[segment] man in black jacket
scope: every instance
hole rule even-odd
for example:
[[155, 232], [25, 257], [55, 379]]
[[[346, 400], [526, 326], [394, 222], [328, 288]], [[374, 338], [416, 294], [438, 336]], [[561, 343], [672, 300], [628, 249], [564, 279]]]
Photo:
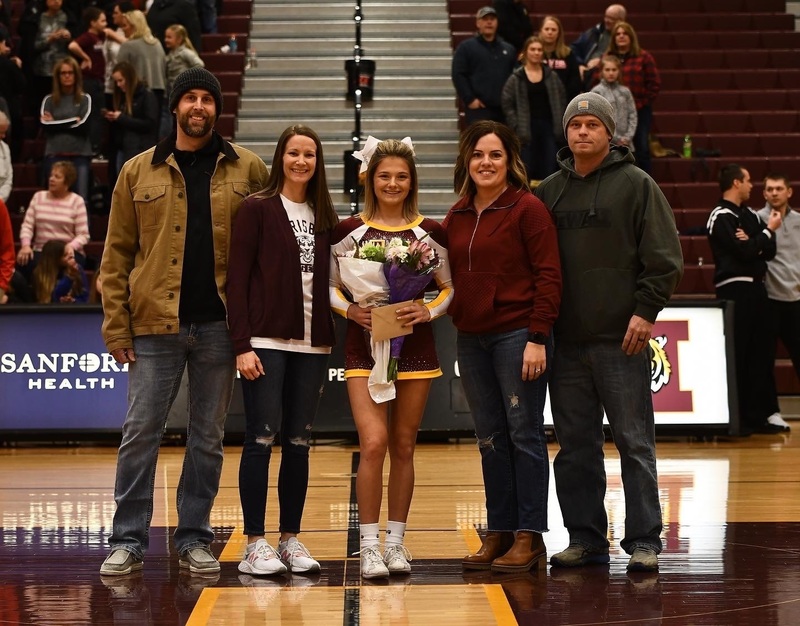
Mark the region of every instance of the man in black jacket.
[[602, 55], [606, 53], [611, 37], [611, 31], [618, 22], [626, 20], [627, 12], [625, 7], [620, 4], [612, 4], [607, 7], [602, 21], [583, 32], [579, 38], [570, 45], [580, 64], [581, 78], [587, 91], [593, 86], [595, 78]]
[[514, 47], [517, 52], [521, 52], [526, 39], [532, 35], [533, 28], [527, 7], [522, 0], [494, 0], [493, 4], [498, 20], [498, 27], [497, 34], [503, 39]]
[[498, 24], [497, 13], [493, 7], [485, 6], [478, 10], [476, 15], [477, 35], [462, 42], [455, 51], [452, 64], [452, 79], [456, 90], [464, 108], [466, 127], [478, 120], [490, 120], [504, 122], [501, 104], [502, 90], [516, 63], [516, 52], [512, 46], [497, 36]]
[[736, 379], [739, 403], [739, 412], [744, 434], [755, 432], [778, 432], [782, 429], [768, 423], [767, 418], [772, 414], [775, 403], [775, 386], [773, 366], [769, 359], [768, 334], [766, 326], [768, 301], [764, 281], [768, 261], [776, 255], [775, 231], [781, 226], [781, 214], [772, 210], [766, 225], [746, 204], [752, 188], [749, 172], [737, 164], [728, 164], [721, 169], [719, 179], [722, 198], [712, 211], [707, 224], [708, 236], [715, 262], [714, 280], [717, 299], [734, 301], [734, 335]]
[[156, 0], [147, 12], [147, 21], [154, 36], [164, 45], [164, 32], [169, 25], [180, 24], [186, 28], [191, 42], [197, 51], [202, 51], [201, 27], [196, 6], [188, 0]]

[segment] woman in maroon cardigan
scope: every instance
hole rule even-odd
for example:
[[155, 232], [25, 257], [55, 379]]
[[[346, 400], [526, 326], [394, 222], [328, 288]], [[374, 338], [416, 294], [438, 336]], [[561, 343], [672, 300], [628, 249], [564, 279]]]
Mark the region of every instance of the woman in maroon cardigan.
[[[227, 289], [228, 314], [237, 365], [242, 381], [246, 429], [239, 474], [239, 489], [248, 547], [238, 569], [245, 574], [260, 575], [319, 571], [320, 565], [297, 539], [308, 485], [309, 461], [309, 439], [335, 335], [328, 290], [330, 259], [330, 234], [338, 220], [327, 186], [321, 142], [314, 130], [297, 124], [286, 129], [278, 140], [267, 188], [242, 202], [233, 229]], [[269, 462], [276, 433], [281, 432], [281, 463], [278, 484], [280, 515], [280, 536], [277, 552], [265, 539], [265, 519]]]
[[517, 138], [507, 126], [489, 121], [476, 122], [463, 133], [454, 173], [455, 190], [461, 197], [445, 219], [455, 296], [449, 310], [458, 331], [457, 350], [460, 375], [473, 418], [481, 457], [486, 499], [488, 531], [478, 552], [463, 558], [463, 568], [511, 572], [526, 571], [544, 564], [547, 555], [542, 536], [547, 529], [549, 461], [543, 422], [543, 414], [552, 344], [550, 332], [558, 313], [561, 294], [561, 274], [556, 228], [550, 210], [529, 191]]

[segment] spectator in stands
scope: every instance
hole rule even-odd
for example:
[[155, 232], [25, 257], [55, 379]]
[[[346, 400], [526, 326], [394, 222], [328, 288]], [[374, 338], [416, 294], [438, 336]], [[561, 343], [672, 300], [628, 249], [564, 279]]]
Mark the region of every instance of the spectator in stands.
[[478, 120], [488, 119], [503, 122], [501, 96], [504, 85], [516, 65], [516, 50], [509, 44], [496, 36], [498, 24], [497, 14], [494, 8], [486, 6], [478, 10], [476, 15], [477, 35], [462, 42], [455, 51], [452, 63], [452, 81], [463, 106], [465, 127]]
[[545, 571], [546, 551], [542, 534], [548, 530], [549, 461], [543, 421], [546, 391], [553, 351], [551, 329], [558, 315], [562, 280], [555, 223], [547, 207], [530, 193], [516, 138], [508, 126], [481, 120], [463, 133], [454, 170], [454, 187], [460, 198], [442, 223], [447, 232], [455, 293], [449, 312], [458, 331], [457, 344], [458, 366], [474, 423], [482, 467], [488, 530], [478, 551], [461, 559], [464, 569], [503, 572]]
[[43, 304], [54, 303], [62, 303], [87, 302], [89, 289], [87, 278], [82, 268], [76, 261], [73, 249], [63, 241], [57, 240], [52, 240], [45, 243], [41, 252], [41, 256], [33, 273], [33, 285], [37, 303]]
[[77, 191], [88, 204], [91, 170], [91, 159], [93, 155], [88, 122], [93, 104], [91, 99], [82, 89], [82, 74], [77, 62], [73, 57], [68, 56], [61, 59], [53, 68], [52, 85], [52, 93], [42, 100], [40, 112], [40, 120], [46, 136], [45, 153], [41, 175], [49, 177], [52, 164], [57, 161], [68, 160], [73, 162], [77, 171]]
[[[154, 36], [164, 44], [165, 31], [171, 24], [180, 24], [185, 27], [190, 41], [196, 50], [202, 50], [202, 40], [201, 35], [203, 31], [199, 18], [196, 4], [197, 0], [155, 0], [147, 13], [147, 21]], [[214, 26], [216, 29], [216, 13], [214, 19]], [[212, 0], [200, 0], [205, 3]]]
[[736, 380], [739, 403], [739, 414], [744, 435], [756, 432], [780, 432], [785, 428], [768, 422], [776, 404], [773, 364], [771, 360], [770, 335], [765, 323], [768, 318], [768, 301], [764, 281], [767, 270], [767, 262], [776, 256], [776, 233], [782, 222], [781, 213], [771, 209], [766, 224], [746, 204], [752, 188], [749, 172], [737, 164], [730, 164], [721, 168], [719, 178], [722, 197], [717, 206], [712, 210], [707, 224], [708, 236], [715, 262], [714, 281], [717, 298], [734, 302], [734, 335]]
[[19, 56], [12, 54], [12, 40], [8, 30], [0, 26], [0, 95], [6, 102], [8, 108], [11, 125], [11, 132], [8, 142], [12, 157], [15, 161], [20, 158], [23, 138], [23, 119], [22, 115], [23, 105], [22, 98], [26, 91], [27, 82], [22, 67], [22, 61]]
[[116, 148], [116, 171], [113, 182], [115, 184], [118, 173], [127, 160], [155, 145], [157, 141], [160, 107], [153, 92], [139, 80], [134, 66], [124, 61], [116, 64], [112, 73], [115, 83], [113, 98], [113, 109], [104, 113], [105, 119], [111, 124], [111, 136]]
[[621, 548], [630, 555], [628, 571], [657, 571], [661, 546], [662, 516], [657, 479], [654, 416], [651, 387], [651, 331], [658, 315], [673, 294], [683, 271], [682, 254], [672, 209], [653, 178], [635, 167], [629, 148], [610, 144], [615, 131], [612, 105], [597, 93], [580, 94], [568, 104], [563, 123], [569, 146], [558, 153], [561, 171], [546, 180], [533, 192], [552, 209], [557, 226], [564, 279], [564, 297], [554, 330], [556, 343], [550, 383], [551, 403], [555, 429], [560, 448], [554, 463], [556, 490], [569, 540], [568, 548], [550, 557], [555, 568], [609, 563], [608, 520], [603, 498], [606, 492], [603, 421], [605, 411], [621, 462], [626, 514]]
[[493, 0], [493, 7], [497, 13], [498, 23], [497, 35], [512, 45], [519, 54], [524, 54], [524, 42], [533, 34], [533, 27], [528, 10], [523, 0]]
[[[247, 545], [238, 569], [244, 574], [265, 575], [318, 572], [321, 566], [298, 540], [308, 484], [309, 466], [309, 439], [326, 375], [329, 355], [335, 339], [328, 287], [330, 263], [330, 235], [338, 221], [326, 180], [322, 147], [318, 135], [308, 127], [298, 125], [287, 128], [278, 139], [266, 188], [245, 200], [240, 209], [233, 229], [227, 287], [230, 327], [237, 368], [242, 377], [246, 430], [239, 471], [239, 488]], [[281, 461], [279, 475], [280, 536], [277, 551], [265, 540], [265, 521], [271, 451], [279, 432], [281, 444]]]
[[570, 100], [582, 91], [579, 68], [579, 63], [576, 56], [565, 42], [563, 28], [560, 20], [552, 15], [547, 15], [542, 20], [538, 35], [543, 44], [544, 50], [545, 63], [552, 69], [561, 80], [565, 87], [567, 99]]
[[[792, 189], [789, 178], [785, 174], [772, 173], [765, 176], [763, 193], [767, 204], [757, 213], [763, 221], [768, 223], [772, 212], [777, 211], [781, 216], [781, 226], [775, 230], [776, 248], [775, 257], [767, 263], [767, 271], [765, 284], [768, 298], [769, 315], [765, 324], [772, 335], [769, 340], [770, 353], [769, 360], [774, 363], [776, 354], [777, 339], [779, 338], [787, 350], [792, 361], [796, 374], [800, 379], [800, 214], [789, 205], [789, 201], [792, 196]], [[772, 425], [789, 429], [776, 406], [767, 421]]]
[[0, 305], [8, 303], [9, 297], [8, 293], [10, 288], [11, 282], [15, 272], [15, 246], [14, 235], [8, 211], [4, 201], [0, 199]]
[[34, 44], [34, 55], [32, 65], [34, 80], [33, 88], [36, 101], [40, 101], [51, 89], [51, 79], [57, 61], [68, 55], [68, 45], [73, 37], [72, 31], [76, 29], [74, 21], [62, 8], [62, 0], [46, 0], [46, 10], [39, 14]]
[[[128, 365], [129, 404], [118, 455], [115, 488], [116, 510], [109, 542], [111, 550], [100, 569], [101, 575], [122, 576], [141, 569], [149, 543], [155, 476], [161, 438], [175, 394], [175, 387], [186, 369], [191, 393], [184, 467], [180, 478], [176, 527], [173, 537], [181, 569], [189, 573], [216, 574], [221, 567], [209, 548], [215, 536], [209, 518], [218, 491], [223, 457], [223, 426], [233, 390], [236, 361], [228, 330], [225, 292], [231, 226], [244, 197], [266, 187], [268, 171], [262, 159], [250, 151], [225, 141], [213, 129], [223, 106], [221, 87], [215, 76], [203, 68], [191, 68], [176, 79], [168, 105], [177, 117], [177, 133], [125, 164], [115, 188], [101, 267], [104, 317], [102, 332], [108, 350], [117, 362]], [[149, 190], [160, 190], [148, 200]]]
[[111, 17], [114, 28], [106, 28], [105, 33], [106, 36], [104, 50], [105, 62], [105, 104], [106, 108], [110, 108], [114, 86], [114, 82], [111, 76], [112, 71], [117, 62], [117, 58], [120, 47], [127, 39], [123, 26], [127, 23], [125, 13], [136, 10], [132, 2], [115, 2], [113, 6]]
[[617, 56], [622, 63], [623, 82], [633, 94], [637, 110], [637, 125], [633, 142], [638, 166], [649, 173], [651, 168], [649, 138], [653, 115], [652, 105], [658, 95], [661, 85], [660, 76], [653, 56], [639, 45], [638, 38], [632, 26], [626, 22], [619, 22], [614, 27], [612, 40], [609, 45], [608, 53]]
[[4, 140], [7, 134], [10, 124], [9, 120], [5, 113], [0, 112], [0, 198], [5, 204], [8, 200], [13, 186], [13, 167], [10, 149]]
[[565, 142], [561, 122], [567, 102], [563, 83], [544, 61], [544, 52], [541, 40], [533, 35], [525, 43], [522, 67], [516, 68], [505, 84], [502, 96], [503, 111], [508, 125], [516, 134], [522, 145], [522, 156], [529, 179], [542, 180], [557, 170], [556, 157], [557, 148]]
[[8, 30], [11, 26], [11, 11], [10, 2], [5, 0], [0, 0], [0, 23]]
[[123, 27], [128, 40], [121, 45], [117, 58], [118, 62], [126, 61], [135, 68], [140, 81], [145, 83], [150, 90], [154, 93], [160, 106], [164, 99], [166, 84], [166, 57], [163, 47], [151, 32], [144, 15], [141, 11], [135, 10], [125, 14], [126, 21]]
[[85, 31], [68, 44], [69, 51], [79, 60], [82, 74], [83, 89], [91, 99], [92, 105], [89, 121], [89, 135], [94, 154], [100, 154], [103, 129], [103, 119], [101, 113], [104, 103], [105, 59], [104, 52], [107, 24], [107, 19], [105, 13], [97, 7], [91, 6], [85, 9], [82, 16]]
[[99, 271], [94, 273], [94, 275], [89, 292], [88, 303], [95, 304], [102, 304], [102, 278]]
[[52, 240], [64, 241], [75, 253], [75, 258], [81, 266], [85, 265], [84, 246], [89, 240], [88, 219], [85, 203], [79, 195], [70, 191], [70, 186], [75, 182], [77, 175], [73, 163], [69, 161], [54, 162], [49, 177], [48, 190], [35, 192], [27, 209], [20, 230], [20, 239], [21, 247], [17, 256], [17, 262], [29, 279], [45, 243]]
[[[115, 84], [111, 74], [117, 63], [117, 58], [121, 45], [127, 41], [125, 33], [126, 28], [130, 29], [125, 14], [136, 9], [132, 2], [115, 2], [113, 6], [111, 17], [114, 28], [107, 28], [105, 32], [106, 36], [104, 51], [106, 66], [104, 90], [105, 99], [103, 107], [108, 110], [113, 109], [113, 95]], [[117, 154], [115, 145], [111, 137], [104, 147], [106, 151], [107, 161], [107, 172], [110, 188], [113, 189], [113, 184], [116, 180], [117, 168]]]
[[602, 59], [600, 69], [601, 81], [591, 90], [601, 95], [613, 105], [616, 128], [612, 142], [618, 145], [622, 145], [634, 149], [633, 142], [638, 119], [635, 101], [631, 92], [621, 81], [621, 73], [622, 63], [615, 55], [605, 54]]
[[611, 4], [605, 10], [603, 21], [583, 32], [580, 37], [571, 44], [571, 48], [576, 55], [580, 64], [579, 68], [584, 87], [587, 91], [595, 82], [601, 58], [606, 52], [610, 43], [612, 30], [617, 23], [626, 19], [627, 15], [626, 8], [620, 4]]
[[[191, 0], [195, 5], [202, 28], [202, 33], [217, 33], [217, 0]], [[220, 1], [220, 6], [223, 6]]]
[[[176, 77], [185, 70], [194, 67], [204, 67], [205, 65], [195, 49], [184, 26], [176, 23], [166, 28], [164, 35], [164, 44], [167, 50], [166, 61], [166, 76], [167, 92], [169, 93]], [[160, 133], [161, 138], [166, 136], [172, 131], [172, 117], [165, 106], [162, 111]]]

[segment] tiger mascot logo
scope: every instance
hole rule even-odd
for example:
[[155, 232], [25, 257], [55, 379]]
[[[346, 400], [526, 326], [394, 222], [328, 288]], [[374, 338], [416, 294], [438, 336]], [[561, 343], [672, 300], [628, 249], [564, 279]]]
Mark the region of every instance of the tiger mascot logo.
[[665, 349], [668, 340], [666, 336], [662, 335], [657, 337], [651, 337], [649, 343], [652, 350], [651, 369], [651, 389], [654, 394], [659, 391], [669, 383], [672, 372], [672, 368]]

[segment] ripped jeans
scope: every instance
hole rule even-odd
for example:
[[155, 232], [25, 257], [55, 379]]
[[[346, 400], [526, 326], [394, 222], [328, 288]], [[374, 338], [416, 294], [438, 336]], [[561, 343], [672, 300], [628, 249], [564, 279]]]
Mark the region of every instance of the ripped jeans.
[[328, 355], [255, 348], [255, 352], [261, 361], [266, 374], [253, 381], [242, 379], [242, 386], [246, 426], [245, 437], [239, 471], [239, 490], [244, 519], [244, 534], [249, 535], [264, 535], [265, 529], [268, 478], [272, 447], [276, 434], [281, 433], [281, 460], [278, 482], [278, 494], [281, 532], [299, 533], [308, 484], [309, 466], [309, 440], [327, 369]]
[[472, 414], [481, 457], [486, 501], [488, 531], [526, 530], [541, 533], [547, 531], [547, 511], [549, 480], [549, 460], [543, 422], [543, 413], [552, 354], [552, 344], [547, 345], [547, 370], [537, 381], [523, 381], [521, 377], [523, 353], [527, 344], [528, 330], [524, 329], [494, 334], [458, 333], [458, 363], [464, 389]]

